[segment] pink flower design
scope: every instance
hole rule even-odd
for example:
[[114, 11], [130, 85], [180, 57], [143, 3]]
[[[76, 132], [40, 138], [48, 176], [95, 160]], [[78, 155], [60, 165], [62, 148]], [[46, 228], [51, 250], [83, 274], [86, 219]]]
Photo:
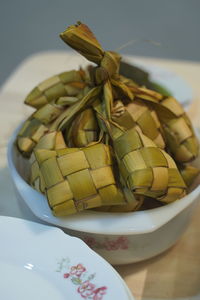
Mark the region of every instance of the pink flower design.
[[94, 295], [92, 299], [95, 300], [101, 300], [106, 293], [107, 287], [103, 286], [103, 287], [98, 288], [95, 290], [94, 290], [92, 295]]
[[[86, 270], [86, 268], [80, 263], [74, 266], [69, 266], [66, 268], [70, 268], [70, 271], [63, 274], [63, 278], [66, 279], [70, 277], [72, 279], [68, 282], [72, 282], [77, 287], [76, 290], [80, 295], [83, 298], [87, 300], [91, 299], [92, 300], [102, 300], [107, 291], [107, 287], [103, 286], [98, 288], [95, 284], [91, 283], [91, 280], [95, 277], [95, 273], [88, 275], [87, 272], [83, 274]], [[61, 270], [64, 266], [61, 264]], [[87, 281], [86, 278], [86, 274], [87, 276]], [[62, 262], [60, 262], [63, 263], [63, 259]]]
[[122, 236], [119, 237], [115, 240], [109, 240], [105, 241], [104, 246], [106, 249], [106, 250], [110, 251], [122, 249], [123, 250], [128, 249], [128, 241], [126, 237]]
[[79, 286], [77, 290], [78, 292], [78, 294], [79, 292], [81, 296], [86, 299], [87, 297], [92, 295], [95, 287], [95, 285], [93, 284], [88, 280], [84, 282], [80, 285], [82, 286]]
[[111, 241], [107, 240], [104, 245], [106, 249], [106, 250], [110, 251], [113, 250], [117, 250], [118, 249], [118, 245], [117, 245], [116, 241]]
[[128, 239], [126, 237], [122, 236], [120, 236], [117, 241], [121, 248], [122, 249], [128, 249]]
[[91, 248], [93, 249], [96, 248], [100, 248], [105, 249], [108, 251], [123, 250], [129, 249], [128, 248], [128, 239], [124, 236], [120, 236], [115, 239], [103, 239], [105, 240], [101, 242], [97, 241], [94, 237], [86, 236], [84, 239], [85, 243]]
[[74, 275], [78, 277], [79, 277], [83, 274], [82, 273], [86, 271], [86, 268], [81, 264], [79, 264], [75, 266], [72, 266], [70, 271], [70, 275]]
[[87, 245], [91, 248], [94, 248], [96, 244], [96, 242], [95, 238], [87, 236], [86, 236], [84, 240]]

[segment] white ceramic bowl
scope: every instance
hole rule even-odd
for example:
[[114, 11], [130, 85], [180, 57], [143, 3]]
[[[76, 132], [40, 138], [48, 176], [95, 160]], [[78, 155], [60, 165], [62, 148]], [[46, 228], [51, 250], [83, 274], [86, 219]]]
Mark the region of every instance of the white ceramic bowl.
[[[164, 251], [173, 245], [179, 238], [185, 230], [188, 224], [200, 194], [200, 188], [199, 184], [191, 193], [180, 200], [162, 207], [152, 209], [144, 211], [125, 213], [111, 213], [105, 212], [85, 211], [75, 215], [60, 218], [53, 216], [47, 202], [46, 198], [27, 184], [24, 164], [14, 144], [18, 128], [11, 138], [8, 145], [8, 164], [18, 200], [25, 202], [34, 214], [42, 220], [49, 223], [63, 228], [66, 233], [79, 237], [83, 240], [94, 250], [101, 255], [112, 264], [127, 264], [144, 260], [154, 256]], [[196, 162], [200, 167], [200, 158]]]

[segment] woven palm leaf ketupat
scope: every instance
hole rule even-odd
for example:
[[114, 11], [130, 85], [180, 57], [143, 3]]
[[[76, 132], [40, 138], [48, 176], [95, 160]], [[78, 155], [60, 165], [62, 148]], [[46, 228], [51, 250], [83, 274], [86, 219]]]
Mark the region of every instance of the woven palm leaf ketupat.
[[138, 98], [150, 103], [155, 110], [159, 119], [162, 124], [163, 131], [163, 135], [167, 143], [168, 147], [176, 161], [184, 163], [188, 162], [196, 158], [198, 154], [199, 150], [199, 145], [190, 121], [187, 115], [184, 111], [182, 107], [175, 98], [163, 96], [156, 92], [142, 88], [130, 87], [132, 91], [134, 90]]
[[181, 198], [186, 194], [188, 188], [198, 173], [198, 169], [184, 164], [196, 158], [198, 154], [198, 142], [190, 121], [180, 104], [171, 96], [163, 95], [140, 84], [140, 80], [136, 83], [131, 73], [134, 69], [128, 67], [127, 71], [123, 63], [123, 74], [120, 74], [120, 55], [112, 51], [105, 51], [86, 24], [78, 23], [67, 28], [60, 36], [63, 41], [93, 63], [84, 70], [82, 69], [63, 72], [44, 81], [31, 91], [25, 99], [25, 103], [37, 109], [23, 125], [17, 137], [17, 146], [22, 155], [30, 157], [31, 170], [30, 183], [37, 190], [46, 195], [50, 208], [55, 216], [65, 216], [76, 213], [86, 209], [94, 209], [110, 212], [130, 212], [144, 207], [146, 203], [169, 203]]
[[23, 154], [25, 156], [29, 156], [34, 148], [42, 137], [47, 133], [52, 122], [64, 111], [71, 105], [78, 101], [79, 98], [66, 96], [67, 97], [61, 97], [46, 104], [33, 113], [31, 117], [26, 121], [24, 123], [18, 134], [18, 138], [17, 143], [19, 149]]
[[173, 159], [163, 150], [158, 147], [147, 137], [133, 128], [123, 133], [119, 133], [118, 130], [114, 129], [113, 141], [113, 145], [119, 164], [119, 168], [125, 185], [136, 194], [147, 196], [158, 199], [163, 202], [171, 202], [185, 195], [186, 186]]
[[[66, 148], [66, 144], [63, 137], [62, 132], [58, 131], [50, 131], [52, 132], [48, 132], [42, 137], [41, 138], [38, 143], [35, 147], [35, 151], [40, 149], [47, 150], [55, 150], [64, 149]], [[44, 193], [45, 191], [45, 183], [42, 175], [40, 169], [39, 165], [36, 159], [35, 153], [33, 151], [30, 158], [31, 170], [30, 184], [34, 187], [34, 188], [40, 192]]]
[[[41, 181], [38, 185], [42, 193], [44, 184], [49, 204], [53, 212], [57, 216], [62, 216], [78, 212], [89, 208], [98, 207], [103, 205], [126, 204], [127, 202], [122, 190], [117, 186], [112, 169], [112, 159], [111, 159], [109, 147], [99, 142], [98, 144], [80, 149], [76, 148], [67, 148], [55, 151], [51, 151], [44, 149], [35, 150], [34, 153], [36, 159], [34, 163], [37, 164], [37, 168], [35, 176], [32, 179], [32, 184], [35, 185], [34, 181], [38, 181], [39, 177]], [[38, 170], [41, 172], [40, 177]], [[33, 171], [33, 164], [32, 166], [32, 173]]]
[[[160, 122], [155, 111], [140, 100], [136, 100], [126, 105], [125, 107], [121, 101], [115, 101], [113, 107], [112, 120], [127, 130], [135, 127], [148, 137], [153, 140], [156, 145], [164, 150], [165, 144], [164, 140], [162, 136], [162, 130]], [[124, 111], [123, 109], [124, 106]]]
[[168, 147], [176, 161], [181, 162], [188, 162], [194, 159], [198, 155], [199, 147], [192, 125], [188, 117], [181, 106], [173, 97], [168, 97], [163, 99], [160, 105], [157, 109], [157, 113], [163, 125], [164, 134], [167, 142]]
[[25, 100], [25, 104], [29, 105], [37, 109], [52, 101], [53, 100], [55, 100], [60, 97], [65, 96], [76, 96], [83, 90], [86, 85], [86, 83], [84, 80], [85, 74], [83, 70], [82, 69], [78, 71], [73, 70], [61, 73], [47, 79], [42, 82], [30, 92], [27, 96]]

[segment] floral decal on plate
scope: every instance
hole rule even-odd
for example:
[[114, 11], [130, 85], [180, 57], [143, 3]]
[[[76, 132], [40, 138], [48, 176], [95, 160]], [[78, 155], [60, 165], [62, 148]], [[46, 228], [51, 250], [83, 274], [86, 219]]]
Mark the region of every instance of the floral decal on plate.
[[75, 265], [70, 266], [70, 260], [67, 258], [58, 262], [58, 267], [56, 271], [62, 273], [64, 279], [66, 279], [70, 280], [73, 284], [78, 286], [76, 290], [80, 295], [83, 299], [102, 300], [107, 291], [107, 287], [105, 286], [98, 287], [91, 281], [95, 278], [96, 274], [95, 273], [91, 274], [89, 274], [86, 268], [83, 264], [79, 263]]
[[102, 241], [98, 241], [93, 237], [89, 236], [85, 236], [83, 239], [86, 244], [91, 248], [93, 249], [95, 248], [100, 249], [104, 249], [108, 251], [125, 250], [127, 250], [129, 246], [128, 244], [129, 244], [128, 238], [124, 236], [120, 236], [116, 238], [112, 239], [104, 238], [105, 239], [101, 242]]

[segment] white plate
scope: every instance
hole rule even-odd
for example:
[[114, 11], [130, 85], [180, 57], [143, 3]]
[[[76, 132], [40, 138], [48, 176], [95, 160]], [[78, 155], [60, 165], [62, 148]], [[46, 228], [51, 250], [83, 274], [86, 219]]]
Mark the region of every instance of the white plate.
[[0, 238], [1, 242], [0, 259], [0, 284], [1, 298], [5, 300], [43, 299], [54, 300], [70, 299], [71, 300], [89, 299], [98, 300], [112, 300], [110, 299], [128, 300], [133, 299], [129, 290], [121, 278], [116, 272], [107, 262], [94, 252], [79, 239], [66, 235], [59, 229], [16, 218], [6, 217], [0, 217]]

